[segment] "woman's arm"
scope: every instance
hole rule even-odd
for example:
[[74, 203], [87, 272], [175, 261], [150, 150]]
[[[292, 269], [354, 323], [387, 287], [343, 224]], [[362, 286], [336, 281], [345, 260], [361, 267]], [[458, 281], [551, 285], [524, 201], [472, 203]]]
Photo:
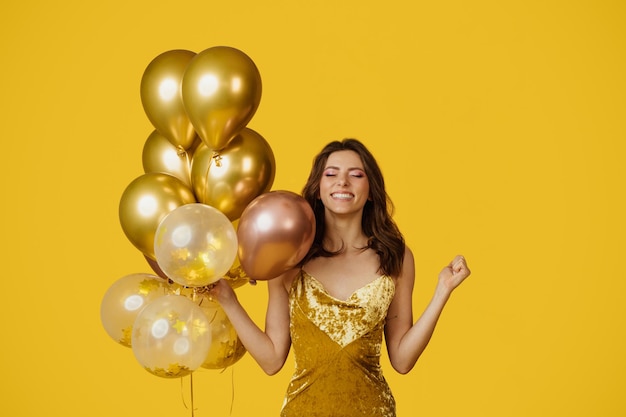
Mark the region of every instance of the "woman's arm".
[[407, 248], [404, 261], [403, 271], [396, 281], [396, 293], [388, 311], [387, 320], [385, 328], [386, 341], [390, 360], [392, 365], [398, 372], [403, 374], [407, 373], [412, 369], [430, 341], [441, 313], [452, 292], [470, 273], [464, 258], [460, 256], [455, 257], [452, 262], [440, 272], [438, 282], [433, 297], [418, 320], [413, 324], [412, 311], [412, 295], [414, 284], [414, 259], [411, 251]]
[[222, 307], [246, 349], [268, 375], [272, 375], [278, 372], [283, 366], [288, 354], [291, 342], [289, 332], [289, 314], [288, 293], [283, 281], [287, 278], [290, 282], [292, 277], [297, 271], [290, 271], [281, 276], [268, 281], [268, 288], [269, 294], [265, 325], [265, 331], [261, 330], [253, 321], [238, 300], [235, 292], [225, 280], [219, 280], [210, 292], [218, 301]]

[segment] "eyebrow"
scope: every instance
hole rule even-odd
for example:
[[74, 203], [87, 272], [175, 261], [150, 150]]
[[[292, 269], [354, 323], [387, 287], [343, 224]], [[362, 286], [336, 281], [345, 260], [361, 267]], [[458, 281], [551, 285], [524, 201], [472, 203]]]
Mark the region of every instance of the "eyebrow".
[[[356, 167], [351, 167], [346, 170], [350, 171], [357, 170], [365, 172], [364, 168]], [[341, 168], [334, 166], [327, 166], [323, 169], [325, 170], [330, 169], [341, 170]]]

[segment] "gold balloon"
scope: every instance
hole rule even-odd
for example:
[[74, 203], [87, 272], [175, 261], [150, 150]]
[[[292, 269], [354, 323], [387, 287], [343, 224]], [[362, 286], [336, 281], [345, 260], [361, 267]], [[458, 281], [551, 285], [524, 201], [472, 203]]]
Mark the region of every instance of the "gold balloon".
[[247, 274], [243, 269], [237, 257], [236, 260], [232, 268], [222, 277], [231, 287], [231, 288], [236, 289], [247, 284], [257, 285]]
[[241, 215], [237, 232], [238, 240], [238, 253], [241, 264], [246, 273], [254, 280], [269, 280], [296, 266], [304, 257], [313, 243], [316, 225], [313, 210], [305, 199], [291, 191], [273, 191], [261, 195], [249, 204]]
[[148, 264], [157, 276], [169, 281], [169, 277], [162, 270], [158, 264], [156, 260], [151, 258], [146, 255], [144, 255], [144, 257]]
[[163, 53], [153, 59], [144, 72], [141, 82], [140, 89], [141, 100], [145, 112], [153, 126], [177, 148], [187, 149], [193, 144], [196, 134], [192, 124], [187, 115], [182, 101], [181, 86], [184, 73], [190, 61], [195, 57], [196, 53], [185, 50], [172, 50]]
[[244, 285], [249, 283], [251, 279], [244, 270], [237, 256], [231, 269], [227, 272], [223, 278], [231, 287], [231, 288], [236, 289]]
[[216, 208], [226, 215], [231, 221], [239, 218], [247, 205], [255, 198], [269, 190], [273, 183], [275, 175], [275, 159], [271, 147], [265, 139], [252, 129], [244, 128], [227, 146], [217, 153], [203, 144], [196, 151], [192, 160], [191, 171], [192, 187], [198, 201]]
[[119, 218], [123, 231], [132, 244], [146, 256], [155, 259], [154, 246], [154, 239], [157, 228], [162, 219], [169, 213], [180, 206], [196, 202], [192, 190], [176, 177], [162, 173], [147, 173], [137, 178], [130, 183], [122, 194], [119, 206]]
[[207, 317], [211, 331], [211, 344], [207, 356], [202, 365], [203, 368], [212, 369], [223, 369], [234, 364], [242, 358], [247, 351], [243, 345], [230, 321], [220, 305], [203, 294], [199, 300], [199, 305]]
[[258, 107], [260, 101], [262, 88], [260, 74], [254, 62], [244, 53], [232, 47], [219, 46], [207, 49], [197, 54], [188, 65], [182, 80], [182, 93], [183, 103], [187, 114], [196, 131], [208, 148], [215, 150], [220, 150], [242, 130], [252, 118]]
[[[223, 278], [231, 287], [231, 288], [236, 289], [246, 284], [251, 283], [251, 279], [244, 270], [242, 266], [238, 256], [236, 256], [233, 264], [230, 269]], [[232, 221], [232, 223], [235, 230], [237, 230], [239, 226], [239, 219]]]
[[144, 145], [142, 155], [142, 162], [145, 173], [158, 172], [169, 174], [181, 180], [187, 187], [191, 188], [191, 179], [190, 175], [192, 152], [179, 147], [174, 146], [168, 139], [155, 130], [149, 136]]

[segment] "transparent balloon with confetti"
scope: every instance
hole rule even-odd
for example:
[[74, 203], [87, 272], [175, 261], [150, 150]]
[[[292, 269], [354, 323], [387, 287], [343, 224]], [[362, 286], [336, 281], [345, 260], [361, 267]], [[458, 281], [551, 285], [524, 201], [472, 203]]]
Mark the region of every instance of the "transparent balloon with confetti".
[[100, 312], [102, 325], [109, 336], [115, 341], [127, 347], [131, 347], [131, 338], [133, 326], [136, 318], [143, 308], [152, 301], [167, 294], [169, 290], [168, 281], [156, 275], [143, 273], [137, 273], [124, 276], [113, 283], [105, 293], [102, 299]]
[[148, 304], [138, 315], [133, 328], [132, 339], [132, 348], [137, 361], [149, 372], [157, 376], [168, 378], [176, 378], [186, 376], [201, 367], [207, 356], [211, 343], [211, 332], [209, 320], [200, 307], [185, 295], [170, 294], [159, 298]]
[[206, 286], [218, 280], [226, 274], [234, 263], [237, 253], [237, 235], [234, 227], [230, 220], [222, 212], [211, 206], [201, 203], [185, 204], [173, 210], [162, 220], [157, 229], [154, 244], [156, 260], [162, 271], [172, 280], [182, 285], [192, 287], [199, 287]]

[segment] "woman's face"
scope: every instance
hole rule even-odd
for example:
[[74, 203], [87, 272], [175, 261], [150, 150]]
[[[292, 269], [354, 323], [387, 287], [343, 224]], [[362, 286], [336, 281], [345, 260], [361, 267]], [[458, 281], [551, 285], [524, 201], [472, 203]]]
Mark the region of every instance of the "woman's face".
[[349, 214], [361, 211], [368, 200], [369, 194], [369, 181], [366, 175], [361, 158], [356, 152], [349, 150], [344, 150], [335, 152], [329, 155], [320, 182], [320, 197], [326, 209], [337, 214]]

